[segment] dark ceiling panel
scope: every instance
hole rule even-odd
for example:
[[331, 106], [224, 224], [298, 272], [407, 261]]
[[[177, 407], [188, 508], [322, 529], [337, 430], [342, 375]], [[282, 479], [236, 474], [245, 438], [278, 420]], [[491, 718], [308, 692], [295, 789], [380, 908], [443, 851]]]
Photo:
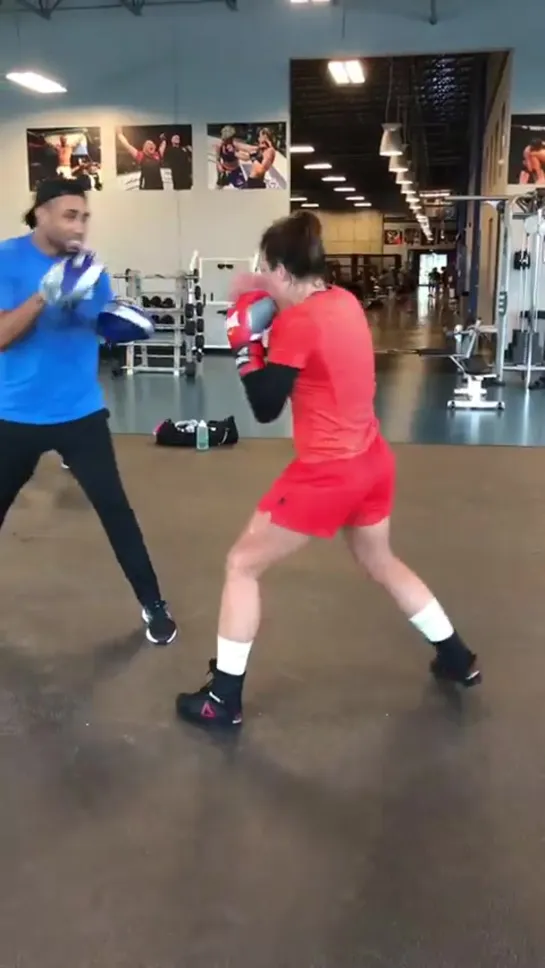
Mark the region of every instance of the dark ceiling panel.
[[425, 190], [447, 188], [460, 193], [467, 190], [469, 171], [469, 134], [471, 113], [478, 107], [487, 54], [472, 54], [365, 59], [366, 84], [356, 87], [338, 87], [329, 77], [326, 61], [308, 60], [291, 62], [291, 140], [293, 144], [312, 144], [317, 152], [313, 155], [292, 155], [292, 194], [303, 194], [327, 208], [345, 209], [352, 207], [320, 179], [324, 173], [306, 171], [304, 165], [313, 161], [327, 161], [333, 165], [333, 173], [343, 174], [355, 188], [377, 207], [389, 211], [404, 211], [403, 199], [388, 168], [388, 160], [378, 155], [384, 120], [404, 120], [410, 133], [410, 150], [420, 189]]

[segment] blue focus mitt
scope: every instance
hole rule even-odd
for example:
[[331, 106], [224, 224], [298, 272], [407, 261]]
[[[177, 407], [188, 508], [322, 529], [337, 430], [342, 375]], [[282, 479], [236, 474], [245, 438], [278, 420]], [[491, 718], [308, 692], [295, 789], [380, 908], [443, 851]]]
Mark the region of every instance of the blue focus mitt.
[[143, 309], [130, 301], [119, 299], [115, 299], [107, 304], [104, 310], [99, 314], [97, 322], [97, 329], [99, 336], [103, 338], [105, 342], [112, 344], [123, 344], [147, 341], [153, 335], [154, 327], [150, 317]]

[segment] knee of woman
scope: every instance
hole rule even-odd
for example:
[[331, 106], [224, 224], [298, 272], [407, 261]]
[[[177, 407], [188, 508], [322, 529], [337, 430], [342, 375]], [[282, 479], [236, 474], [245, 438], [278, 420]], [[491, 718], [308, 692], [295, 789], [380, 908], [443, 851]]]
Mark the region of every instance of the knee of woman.
[[395, 559], [392, 554], [380, 554], [382, 555], [372, 556], [362, 562], [370, 577], [379, 584], [384, 584], [388, 581]]
[[241, 575], [247, 577], [254, 577], [257, 573], [251, 557], [243, 546], [234, 545], [228, 553], [225, 565], [227, 575]]

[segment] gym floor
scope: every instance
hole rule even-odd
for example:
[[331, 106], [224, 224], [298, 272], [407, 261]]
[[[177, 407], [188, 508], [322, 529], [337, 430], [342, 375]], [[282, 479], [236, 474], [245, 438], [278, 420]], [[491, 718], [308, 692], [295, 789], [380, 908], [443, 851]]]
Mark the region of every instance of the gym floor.
[[364, 580], [339, 543], [315, 543], [266, 579], [265, 623], [255, 648], [249, 676], [245, 727], [238, 740], [214, 740], [173, 719], [176, 689], [197, 686], [213, 647], [224, 553], [262, 491], [289, 457], [287, 440], [244, 440], [233, 451], [160, 451], [145, 436], [118, 436], [119, 464], [182, 629], [178, 642], [165, 650], [146, 646], [136, 607], [84, 497], [54, 457], [46, 458], [7, 521], [2, 536], [3, 572], [0, 587], [0, 832], [0, 965], [18, 968], [323, 968], [537, 968], [545, 950], [544, 751], [543, 600], [545, 568], [544, 454], [537, 449], [398, 446], [399, 502], [395, 532], [400, 553], [427, 577], [482, 661], [484, 685], [462, 696], [438, 688], [427, 675], [430, 651], [379, 591]]
[[[425, 360], [413, 354], [417, 348], [445, 346], [444, 329], [452, 328], [455, 321], [448, 309], [429, 300], [427, 290], [422, 290], [417, 301], [406, 309], [393, 302], [382, 310], [369, 312], [377, 356], [377, 408], [386, 437], [394, 443], [413, 443], [545, 446], [545, 389], [526, 393], [518, 376], [509, 375], [507, 387], [488, 391], [491, 398], [501, 395], [506, 404], [505, 412], [450, 412], [446, 406], [456, 384], [455, 368], [450, 361]], [[205, 357], [202, 378], [191, 384], [167, 374], [137, 374], [133, 377], [111, 378], [109, 366], [103, 367], [103, 380], [114, 432], [151, 434], [159, 422], [168, 417], [176, 420], [197, 418], [218, 419], [234, 413], [242, 437], [253, 438], [290, 437], [291, 425], [289, 411], [273, 424], [266, 426], [256, 424], [250, 412], [232, 360], [225, 354]]]

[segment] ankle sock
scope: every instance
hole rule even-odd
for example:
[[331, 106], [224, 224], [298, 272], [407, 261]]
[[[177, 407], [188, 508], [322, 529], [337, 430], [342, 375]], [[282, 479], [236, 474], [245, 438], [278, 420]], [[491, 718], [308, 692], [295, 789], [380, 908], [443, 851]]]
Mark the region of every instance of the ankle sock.
[[217, 671], [238, 677], [244, 675], [253, 643], [242, 643], [229, 640], [218, 635], [217, 644]]
[[455, 634], [454, 629], [448, 617], [439, 602], [434, 598], [418, 613], [410, 619], [411, 624], [430, 642], [436, 646], [441, 644], [452, 638]]

